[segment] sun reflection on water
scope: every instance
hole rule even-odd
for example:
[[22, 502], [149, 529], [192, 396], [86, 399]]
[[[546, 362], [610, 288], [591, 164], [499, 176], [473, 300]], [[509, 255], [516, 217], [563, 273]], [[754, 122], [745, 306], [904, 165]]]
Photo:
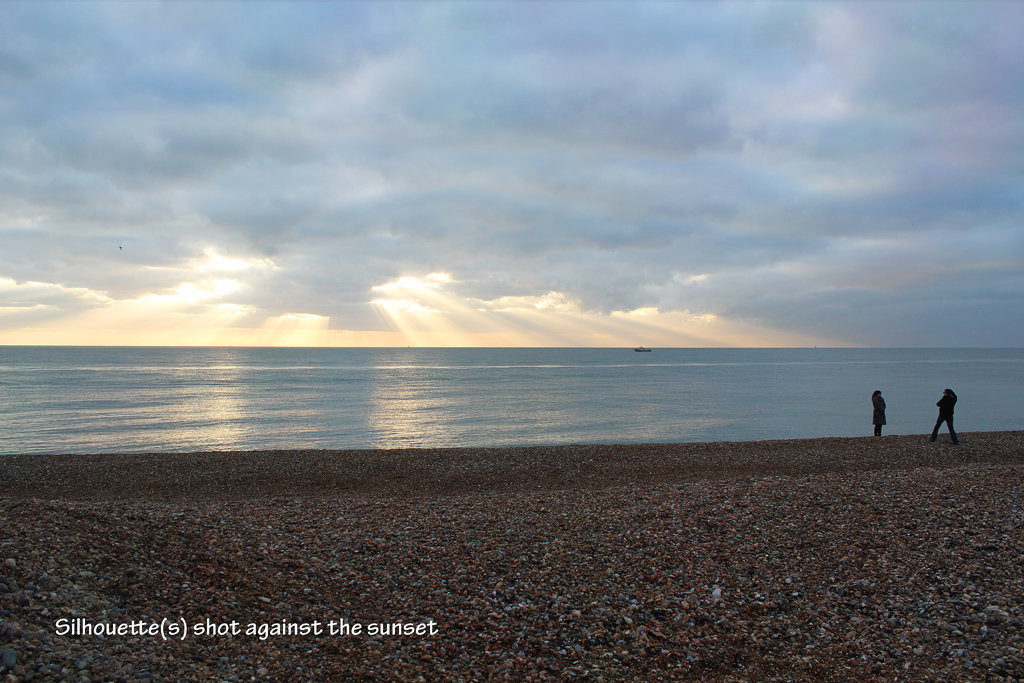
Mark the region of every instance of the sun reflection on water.
[[[402, 371], [391, 371], [381, 370], [381, 375], [372, 385], [367, 421], [374, 448], [394, 448], [417, 447], [444, 441], [444, 430], [438, 418], [451, 409], [451, 401], [410, 377], [395, 377], [393, 373], [406, 374]], [[392, 373], [390, 377], [383, 375], [387, 372]]]

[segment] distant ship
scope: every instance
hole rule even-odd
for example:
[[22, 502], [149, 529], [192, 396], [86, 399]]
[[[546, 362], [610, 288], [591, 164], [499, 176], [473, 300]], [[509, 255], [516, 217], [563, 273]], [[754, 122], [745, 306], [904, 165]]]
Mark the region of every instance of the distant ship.
[[641, 347], [637, 347], [633, 349], [636, 352], [651, 352], [650, 348]]

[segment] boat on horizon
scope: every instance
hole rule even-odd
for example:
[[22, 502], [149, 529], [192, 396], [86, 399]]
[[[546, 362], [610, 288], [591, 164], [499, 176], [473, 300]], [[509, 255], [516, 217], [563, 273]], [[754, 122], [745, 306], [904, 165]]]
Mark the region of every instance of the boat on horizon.
[[643, 346], [634, 348], [635, 353], [636, 352], [651, 352], [651, 348], [641, 347]]

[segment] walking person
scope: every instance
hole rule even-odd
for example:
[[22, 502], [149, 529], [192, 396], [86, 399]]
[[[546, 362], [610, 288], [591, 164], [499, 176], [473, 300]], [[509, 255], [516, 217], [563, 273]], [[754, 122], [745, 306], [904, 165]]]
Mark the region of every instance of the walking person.
[[942, 423], [946, 422], [951, 438], [953, 444], [957, 445], [959, 441], [954, 429], [953, 422], [954, 407], [957, 400], [957, 395], [951, 389], [947, 388], [940, 399], [936, 404], [939, 408], [939, 415], [930, 437], [931, 442], [936, 441], [938, 431]]
[[886, 424], [886, 420], [885, 413], [886, 405], [879, 389], [873, 392], [871, 399], [873, 407], [874, 436], [881, 436], [882, 430], [882, 426]]

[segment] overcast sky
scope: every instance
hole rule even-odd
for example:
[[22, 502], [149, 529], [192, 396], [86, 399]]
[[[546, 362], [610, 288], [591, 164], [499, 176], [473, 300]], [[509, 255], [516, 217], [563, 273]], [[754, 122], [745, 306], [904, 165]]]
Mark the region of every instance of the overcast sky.
[[0, 3], [0, 343], [687, 346], [747, 345], [1022, 346], [1024, 333], [1024, 2], [659, 2], [578, 2]]

